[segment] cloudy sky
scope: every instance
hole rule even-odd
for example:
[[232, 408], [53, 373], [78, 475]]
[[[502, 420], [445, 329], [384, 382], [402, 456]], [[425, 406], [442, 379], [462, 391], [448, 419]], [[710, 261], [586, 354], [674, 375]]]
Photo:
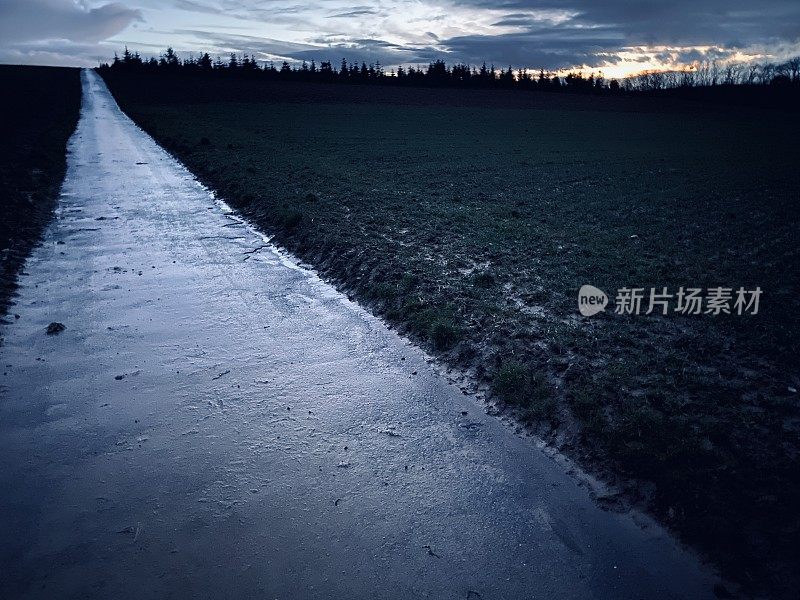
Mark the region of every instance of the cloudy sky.
[[110, 2], [87, 0], [0, 0], [0, 62], [94, 66], [127, 46], [145, 55], [158, 55], [168, 44], [184, 54], [206, 50], [215, 55], [248, 52], [263, 60], [350, 60], [379, 61], [386, 66], [423, 63], [438, 57], [453, 62], [550, 69], [601, 68], [607, 76], [619, 76], [651, 68], [675, 67], [701, 59], [780, 60], [800, 53], [800, 0], [507, 0], [372, 0], [359, 5], [338, 0], [312, 0], [301, 4], [293, 0], [137, 0]]

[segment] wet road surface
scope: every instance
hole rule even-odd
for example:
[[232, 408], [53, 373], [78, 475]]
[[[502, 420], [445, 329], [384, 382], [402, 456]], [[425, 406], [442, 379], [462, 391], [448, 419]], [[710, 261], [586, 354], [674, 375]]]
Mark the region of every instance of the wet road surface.
[[[193, 180], [189, 173], [122, 114], [97, 74], [85, 70], [82, 116], [69, 148], [69, 164], [57, 218], [25, 267], [18, 300], [3, 334], [0, 404], [0, 597], [72, 598], [475, 598], [702, 598], [710, 595], [712, 577], [649, 520], [603, 511], [563, 468], [433, 371], [423, 354], [326, 284], [279, 253]], [[59, 335], [44, 334], [51, 320], [66, 324]]]

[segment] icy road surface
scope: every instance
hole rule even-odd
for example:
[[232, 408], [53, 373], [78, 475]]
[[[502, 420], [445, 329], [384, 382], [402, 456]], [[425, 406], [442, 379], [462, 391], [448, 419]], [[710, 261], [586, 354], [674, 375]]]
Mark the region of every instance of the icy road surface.
[[[193, 180], [192, 176], [121, 112], [100, 77], [84, 70], [82, 118], [69, 146], [68, 170], [56, 219], [24, 269], [18, 301], [3, 329], [0, 404], [0, 598], [417, 598], [482, 600], [540, 598], [699, 598], [711, 595], [712, 576], [649, 520], [601, 510], [562, 467], [435, 373], [423, 354], [312, 274], [281, 255]], [[67, 326], [59, 335], [45, 335], [53, 320]]]

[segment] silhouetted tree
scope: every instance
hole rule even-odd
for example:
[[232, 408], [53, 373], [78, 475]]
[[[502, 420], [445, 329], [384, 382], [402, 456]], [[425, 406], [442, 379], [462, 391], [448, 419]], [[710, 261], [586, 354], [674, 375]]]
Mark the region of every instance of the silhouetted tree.
[[204, 53], [198, 61], [198, 66], [201, 71], [208, 72], [212, 70], [213, 66], [211, 58], [208, 53]]
[[207, 52], [196, 58], [191, 55], [181, 60], [171, 46], [158, 57], [143, 59], [138, 52], [131, 52], [126, 46], [121, 56], [115, 52], [111, 65], [104, 65], [100, 68], [114, 72], [201, 76], [219, 75], [295, 81], [377, 84], [404, 86], [435, 86], [520, 89], [589, 94], [618, 93], [664, 93], [671, 89], [685, 92], [715, 88], [715, 98], [734, 88], [771, 93], [776, 97], [800, 99], [800, 56], [778, 64], [720, 64], [714, 61], [705, 61], [679, 71], [653, 71], [622, 79], [606, 80], [601, 72], [584, 77], [581, 72], [571, 72], [562, 78], [557, 74], [540, 69], [535, 77], [529, 69], [514, 70], [512, 66], [497, 72], [494, 65], [487, 67], [485, 62], [478, 67], [460, 63], [449, 66], [440, 58], [423, 66], [399, 66], [388, 75], [380, 63], [351, 62], [343, 58], [337, 71], [330, 62], [303, 61], [296, 68], [284, 60], [278, 70], [272, 61], [261, 68], [253, 55], [231, 53], [226, 64], [218, 57], [213, 61]]

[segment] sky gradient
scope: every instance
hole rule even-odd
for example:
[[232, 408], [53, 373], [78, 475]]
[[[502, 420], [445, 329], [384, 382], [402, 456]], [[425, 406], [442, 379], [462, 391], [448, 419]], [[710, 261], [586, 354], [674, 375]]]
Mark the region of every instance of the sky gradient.
[[511, 0], [503, 3], [480, 0], [378, 0], [358, 5], [335, 0], [314, 0], [302, 4], [291, 0], [135, 0], [120, 2], [81, 0], [0, 0], [0, 62], [89, 66], [108, 61], [126, 45], [146, 56], [160, 54], [169, 44], [181, 53], [208, 51], [214, 55], [248, 52], [263, 61], [350, 60], [378, 62], [386, 66], [423, 64], [439, 57], [447, 61], [553, 70], [600, 68], [606, 76], [617, 77], [654, 68], [677, 68], [703, 59], [777, 61], [800, 54], [800, 3], [796, 0], [607, 0]]

